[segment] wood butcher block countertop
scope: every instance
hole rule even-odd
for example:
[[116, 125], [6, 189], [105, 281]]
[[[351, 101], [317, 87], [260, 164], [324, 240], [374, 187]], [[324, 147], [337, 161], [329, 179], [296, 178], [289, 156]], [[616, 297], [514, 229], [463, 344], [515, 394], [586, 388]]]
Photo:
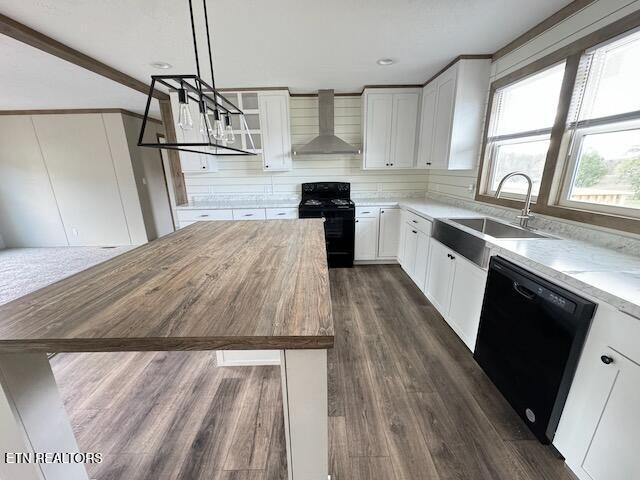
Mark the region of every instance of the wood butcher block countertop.
[[321, 219], [299, 220], [199, 222], [67, 278], [0, 307], [0, 353], [33, 351], [46, 352], [196, 350], [332, 348], [334, 334], [323, 224]]

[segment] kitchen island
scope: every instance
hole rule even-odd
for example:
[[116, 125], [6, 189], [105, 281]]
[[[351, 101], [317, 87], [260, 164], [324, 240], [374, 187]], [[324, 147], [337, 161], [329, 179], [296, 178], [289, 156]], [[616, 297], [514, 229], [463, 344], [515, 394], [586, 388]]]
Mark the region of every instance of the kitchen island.
[[[327, 375], [326, 349], [333, 347], [334, 333], [322, 220], [275, 220], [247, 222], [199, 222], [0, 307], [0, 425], [0, 449], [5, 452], [78, 452], [78, 448], [47, 359], [47, 352], [168, 351], [172, 350], [273, 349], [280, 351], [289, 480], [328, 478]], [[8, 479], [87, 480], [83, 463], [0, 464]]]

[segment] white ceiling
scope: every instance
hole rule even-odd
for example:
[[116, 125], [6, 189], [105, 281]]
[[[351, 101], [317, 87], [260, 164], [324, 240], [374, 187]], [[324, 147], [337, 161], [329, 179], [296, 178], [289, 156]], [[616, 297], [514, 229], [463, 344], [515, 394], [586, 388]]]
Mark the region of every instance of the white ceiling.
[[[123, 108], [143, 114], [147, 96], [141, 93], [70, 63], [66, 62], [11, 38], [0, 35], [0, 61], [2, 65], [0, 69], [0, 110], [66, 109], [71, 108]], [[160, 118], [159, 106], [155, 100], [150, 111], [153, 117]]]
[[[320, 88], [333, 88], [339, 92], [357, 92], [366, 84], [402, 84], [423, 82], [459, 54], [492, 53], [570, 2], [565, 0], [387, 0], [207, 0], [213, 40], [216, 80], [219, 87], [289, 86], [294, 93], [313, 92]], [[132, 76], [146, 82], [153, 73], [191, 73], [195, 72], [188, 13], [188, 0], [0, 0], [0, 12]], [[0, 76], [0, 108], [75, 108], [91, 106], [117, 106], [140, 112], [144, 106], [144, 95], [131, 91], [128, 98], [122, 87], [56, 59], [44, 59], [42, 53], [1, 37], [0, 50], [3, 66]], [[149, 66], [153, 61], [166, 61], [175, 67], [161, 72]], [[398, 63], [387, 67], [377, 66], [376, 60], [382, 57], [391, 57]], [[204, 47], [201, 52], [202, 76], [209, 78]], [[194, 0], [197, 18], [201, 18], [201, 0]]]

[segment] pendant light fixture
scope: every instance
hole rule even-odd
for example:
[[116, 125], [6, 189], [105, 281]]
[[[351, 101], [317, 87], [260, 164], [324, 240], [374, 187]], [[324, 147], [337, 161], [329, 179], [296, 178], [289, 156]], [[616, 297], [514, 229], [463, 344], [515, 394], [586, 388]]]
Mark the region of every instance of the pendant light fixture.
[[[247, 125], [244, 113], [216, 89], [215, 82], [206, 0], [202, 0], [211, 77], [211, 85], [201, 78], [192, 0], [188, 0], [196, 68], [196, 75], [153, 75], [138, 142], [139, 146], [168, 149], [212, 155], [256, 155], [253, 151], [232, 147], [235, 142], [231, 119], [234, 115], [238, 117], [237, 125]], [[192, 131], [195, 125], [189, 105], [195, 104], [198, 108], [197, 126], [199, 133], [199, 142], [153, 143], [143, 141], [151, 103], [157, 84], [164, 86], [171, 92], [176, 90], [178, 99], [178, 127], [184, 132]], [[247, 130], [246, 134], [247, 146], [256, 149], [251, 135]]]

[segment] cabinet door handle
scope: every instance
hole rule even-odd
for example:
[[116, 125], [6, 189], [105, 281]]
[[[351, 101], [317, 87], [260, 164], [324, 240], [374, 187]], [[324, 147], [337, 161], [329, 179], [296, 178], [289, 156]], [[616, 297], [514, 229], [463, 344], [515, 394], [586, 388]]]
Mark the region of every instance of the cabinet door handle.
[[355, 222], [358, 223], [359, 223], [359, 220], [356, 219]]
[[419, 222], [416, 220], [412, 220], [413, 223], [417, 224]]
[[602, 355], [600, 358], [603, 363], [607, 365], [612, 364], [614, 361], [612, 357], [606, 355]]
[[383, 210], [381, 210], [381, 214], [382, 214], [386, 211]]
[[417, 234], [417, 231], [416, 230], [412, 230], [413, 233], [416, 234]]
[[269, 168], [269, 165], [265, 165], [265, 168]]
[[432, 165], [432, 162], [426, 162], [426, 165]]
[[393, 166], [395, 164], [391, 163], [390, 162], [390, 166]]

